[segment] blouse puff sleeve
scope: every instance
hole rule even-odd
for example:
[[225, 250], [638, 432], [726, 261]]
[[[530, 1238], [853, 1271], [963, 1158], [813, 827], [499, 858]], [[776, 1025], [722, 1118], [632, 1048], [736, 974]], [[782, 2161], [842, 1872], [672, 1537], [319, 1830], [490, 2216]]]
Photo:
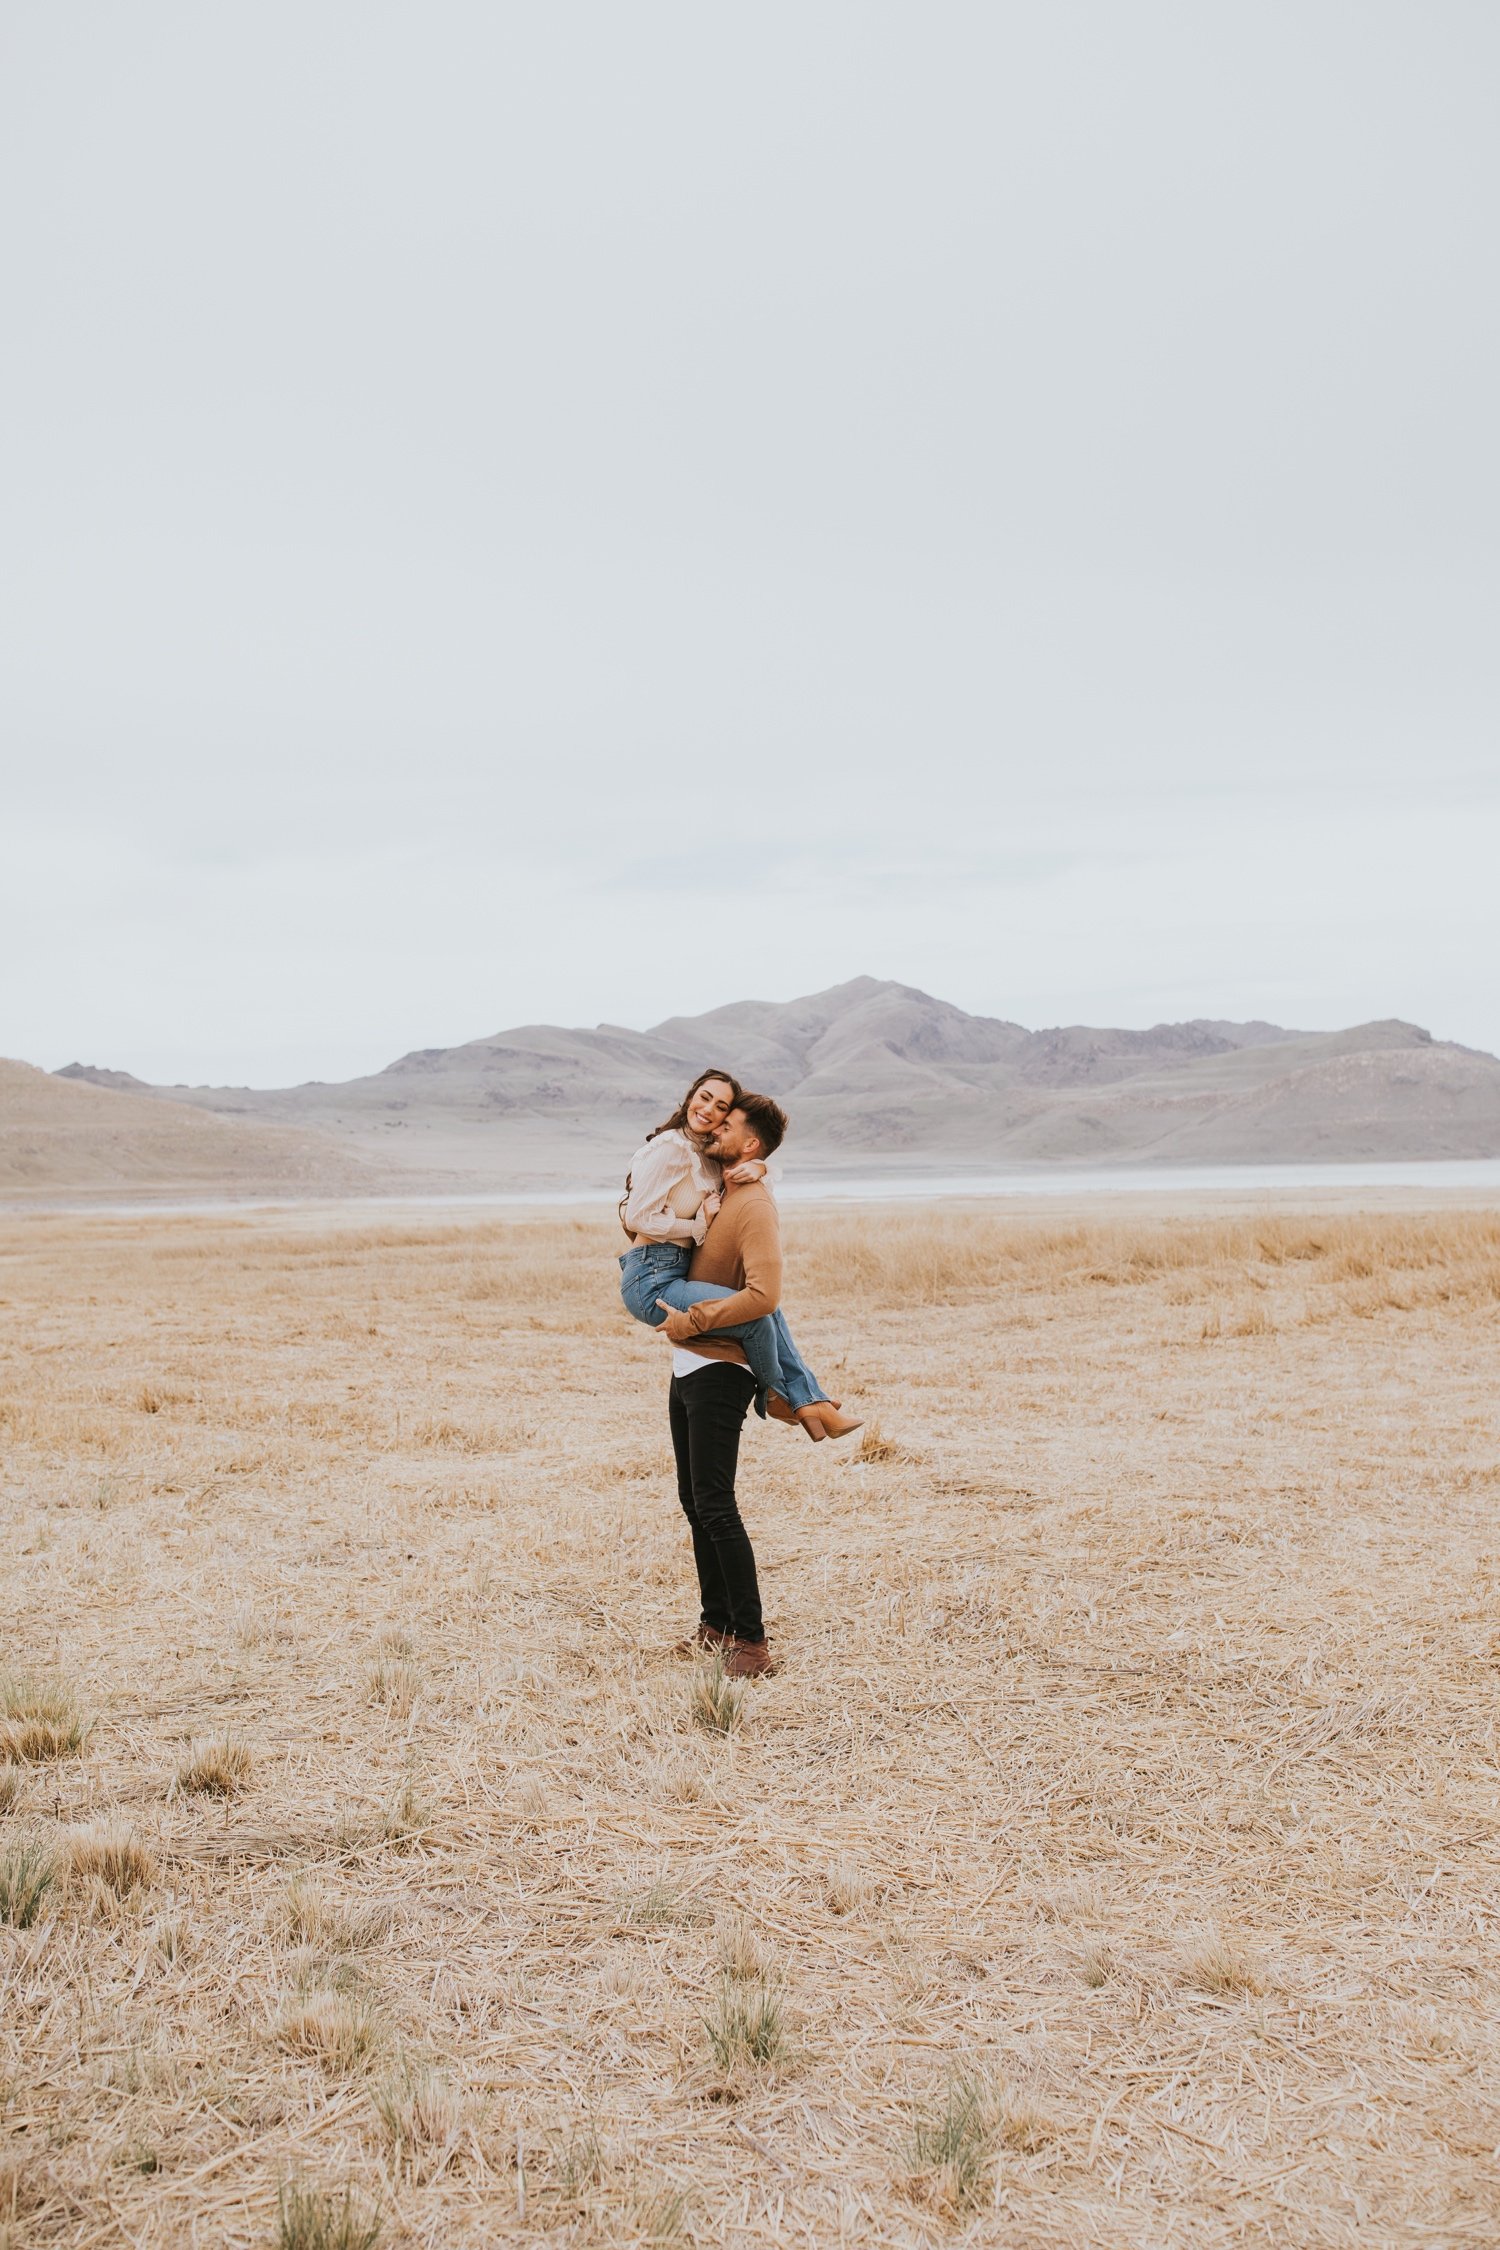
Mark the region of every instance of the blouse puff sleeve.
[[[628, 1231], [651, 1241], [701, 1245], [709, 1225], [702, 1209], [703, 1198], [716, 1184], [706, 1159], [699, 1157], [680, 1132], [659, 1133], [636, 1153], [631, 1166], [631, 1187], [621, 1215]], [[676, 1206], [685, 1203], [693, 1206], [688, 1216]]]

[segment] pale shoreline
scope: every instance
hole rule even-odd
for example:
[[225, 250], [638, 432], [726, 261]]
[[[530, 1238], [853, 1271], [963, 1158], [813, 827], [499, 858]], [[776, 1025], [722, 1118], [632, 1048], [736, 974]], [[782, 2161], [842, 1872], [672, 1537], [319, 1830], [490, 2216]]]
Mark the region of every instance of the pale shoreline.
[[[1007, 1205], [1054, 1214], [1075, 1206], [1096, 1216], [1114, 1210], [1180, 1212], [1252, 1209], [1418, 1210], [1500, 1205], [1500, 1158], [1184, 1167], [1085, 1167], [1002, 1173], [889, 1172], [791, 1176], [777, 1190], [783, 1203], [801, 1208], [876, 1209]], [[11, 1197], [0, 1200], [0, 1213], [8, 1217], [241, 1217], [278, 1215], [335, 1224], [378, 1216], [422, 1218], [605, 1213], [618, 1201], [615, 1188], [558, 1186], [494, 1191], [389, 1192], [369, 1195], [295, 1194], [198, 1197], [162, 1194]]]

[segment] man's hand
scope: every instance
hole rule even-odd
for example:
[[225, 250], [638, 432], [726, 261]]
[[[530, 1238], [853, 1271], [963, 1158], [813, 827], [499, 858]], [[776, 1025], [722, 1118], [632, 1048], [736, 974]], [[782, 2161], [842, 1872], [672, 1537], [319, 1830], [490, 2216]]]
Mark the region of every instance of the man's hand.
[[671, 1307], [663, 1300], [657, 1300], [658, 1305], [668, 1316], [657, 1332], [673, 1344], [688, 1344], [697, 1333], [692, 1327], [690, 1317], [687, 1312]]

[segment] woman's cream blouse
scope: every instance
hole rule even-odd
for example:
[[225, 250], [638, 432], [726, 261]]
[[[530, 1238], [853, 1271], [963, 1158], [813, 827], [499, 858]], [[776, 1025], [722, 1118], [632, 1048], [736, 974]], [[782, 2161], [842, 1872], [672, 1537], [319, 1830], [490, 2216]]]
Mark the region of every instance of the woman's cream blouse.
[[630, 1166], [631, 1188], [622, 1209], [622, 1220], [636, 1242], [668, 1242], [702, 1244], [708, 1226], [701, 1209], [706, 1196], [720, 1191], [722, 1179], [720, 1166], [702, 1153], [679, 1128], [657, 1134], [634, 1153]]

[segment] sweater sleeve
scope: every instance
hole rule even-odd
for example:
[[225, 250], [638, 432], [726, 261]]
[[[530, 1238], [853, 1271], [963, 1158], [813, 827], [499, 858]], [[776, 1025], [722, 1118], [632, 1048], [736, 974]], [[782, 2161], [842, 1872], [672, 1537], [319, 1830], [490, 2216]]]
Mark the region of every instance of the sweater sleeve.
[[697, 1303], [688, 1310], [688, 1318], [694, 1333], [704, 1334], [764, 1317], [778, 1309], [782, 1284], [782, 1259], [779, 1220], [774, 1203], [761, 1194], [745, 1212], [740, 1223], [739, 1253], [744, 1279], [742, 1287], [729, 1297]]
[[664, 1132], [645, 1144], [632, 1161], [630, 1191], [621, 1212], [624, 1225], [632, 1234], [656, 1243], [701, 1244], [707, 1226], [701, 1209], [686, 1219], [672, 1209], [672, 1191], [691, 1178], [692, 1156], [678, 1135]]

